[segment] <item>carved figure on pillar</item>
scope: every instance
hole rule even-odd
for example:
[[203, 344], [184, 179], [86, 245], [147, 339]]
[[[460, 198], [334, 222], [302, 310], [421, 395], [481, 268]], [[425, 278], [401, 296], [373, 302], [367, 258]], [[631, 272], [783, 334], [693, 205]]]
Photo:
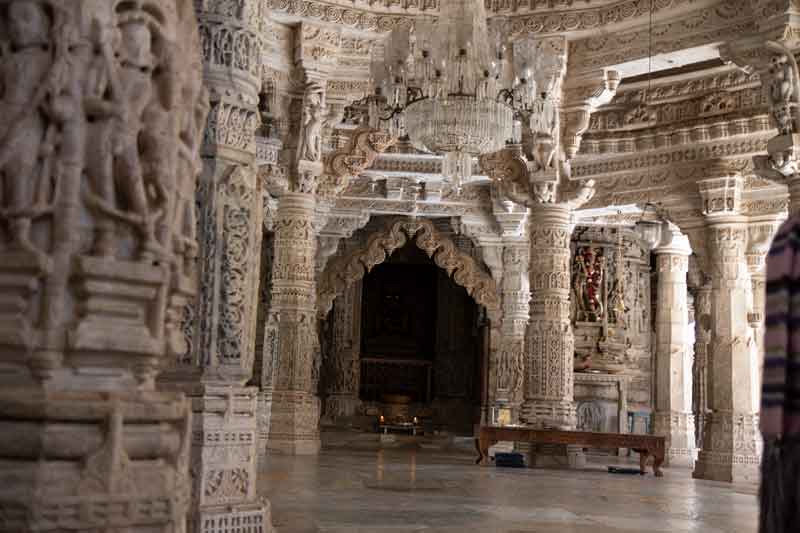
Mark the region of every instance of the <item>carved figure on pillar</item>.
[[4, 176], [2, 182], [2, 214], [7, 217], [12, 246], [34, 253], [39, 252], [30, 240], [31, 220], [47, 207], [48, 192], [45, 186], [47, 177], [39, 176], [36, 168], [39, 157], [43, 156], [48, 165], [52, 165], [53, 138], [56, 132], [53, 124], [48, 125], [46, 119], [48, 90], [56, 90], [55, 77], [63, 67], [65, 58], [61, 52], [54, 54], [50, 49], [52, 22], [44, 11], [43, 3], [16, 1], [7, 6], [8, 41], [0, 44], [3, 97], [0, 101], [0, 114], [5, 118], [0, 124], [0, 175]]
[[[0, 10], [0, 84], [2, 88], [0, 132], [0, 250], [0, 358], [5, 368], [0, 380], [2, 476], [0, 506], [4, 530], [18, 532], [51, 530], [66, 527], [76, 530], [185, 532], [189, 507], [190, 407], [183, 394], [155, 389], [155, 379], [177, 331], [172, 312], [196, 293], [196, 278], [177, 243], [194, 244], [194, 234], [176, 222], [176, 204], [161, 200], [159, 193], [192, 197], [197, 180], [198, 154], [189, 148], [197, 141], [198, 130], [182, 137], [177, 128], [162, 132], [160, 154], [129, 140], [138, 135], [144, 122], [161, 123], [197, 110], [204, 95], [199, 91], [184, 100], [177, 97], [188, 86], [200, 87], [199, 50], [193, 2], [181, 0], [111, 3], [80, 0], [69, 1], [5, 1]], [[126, 83], [143, 90], [136, 100], [113, 88], [98, 95], [97, 88], [112, 69]], [[143, 231], [142, 208], [163, 218], [163, 246], [152, 247], [153, 232]], [[92, 248], [86, 237], [104, 231], [110, 218], [126, 222], [122, 232], [108, 234], [105, 249]], [[99, 107], [103, 107], [115, 129], [108, 142], [92, 144], [97, 130], [107, 126], [97, 119]], [[143, 186], [144, 174], [135, 170], [157, 167], [162, 171], [149, 176], [153, 196], [140, 197], [131, 185]], [[162, 159], [176, 160], [180, 152], [189, 154], [193, 164], [181, 168], [162, 164]], [[68, 446], [50, 438], [51, 429], [57, 426], [69, 436]], [[113, 193], [96, 203], [99, 176]], [[127, 79], [120, 72], [129, 63], [139, 71]], [[185, 59], [181, 64], [169, 64], [169, 52]], [[111, 51], [111, 35], [118, 35], [117, 56]], [[96, 161], [118, 162], [98, 171]], [[114, 511], [120, 501], [127, 502], [124, 514]], [[153, 103], [148, 119], [143, 109]], [[137, 60], [146, 56], [146, 69]]]
[[315, 84], [310, 84], [305, 90], [302, 112], [302, 125], [301, 142], [299, 152], [299, 159], [312, 162], [317, 162], [321, 161], [322, 155], [322, 130], [327, 112], [324, 95], [324, 90]]

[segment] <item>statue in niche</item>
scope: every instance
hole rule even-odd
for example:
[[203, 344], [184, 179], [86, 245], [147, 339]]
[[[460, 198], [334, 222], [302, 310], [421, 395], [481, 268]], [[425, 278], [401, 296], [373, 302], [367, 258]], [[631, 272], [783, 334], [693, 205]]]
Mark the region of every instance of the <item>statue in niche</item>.
[[51, 187], [49, 169], [52, 165], [56, 129], [54, 124], [47, 125], [46, 117], [48, 97], [54, 90], [64, 66], [63, 59], [54, 57], [59, 51], [52, 48], [50, 35], [55, 25], [39, 2], [15, 1], [7, 4], [7, 32], [5, 41], [0, 41], [1, 72], [0, 87], [4, 90], [0, 104], [0, 171], [3, 186], [0, 190], [0, 215], [7, 220], [12, 247], [39, 255], [38, 251], [30, 239], [31, 219], [47, 209], [48, 195]]
[[595, 322], [601, 320], [604, 314], [604, 307], [602, 299], [602, 291], [605, 275], [605, 260], [601, 250], [595, 249], [592, 245], [578, 249], [576, 254], [573, 269], [572, 285], [574, 305], [573, 309], [575, 321], [584, 321]]
[[322, 89], [312, 84], [307, 90], [305, 95], [302, 112], [302, 123], [300, 153], [300, 159], [312, 162], [317, 162], [321, 161], [322, 155], [322, 130], [325, 119], [325, 107], [324, 94]]

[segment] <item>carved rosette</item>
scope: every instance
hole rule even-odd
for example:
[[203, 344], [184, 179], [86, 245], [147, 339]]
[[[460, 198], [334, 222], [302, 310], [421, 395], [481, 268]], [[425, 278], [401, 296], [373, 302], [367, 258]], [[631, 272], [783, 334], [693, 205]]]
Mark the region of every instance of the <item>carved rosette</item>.
[[182, 394], [157, 392], [153, 384], [166, 353], [185, 343], [179, 328], [180, 307], [196, 293], [194, 193], [199, 165], [198, 148], [207, 110], [202, 85], [200, 52], [192, 1], [107, 2], [45, 1], [4, 3], [0, 16], [3, 32], [0, 163], [4, 192], [0, 205], [2, 264], [0, 268], [0, 354], [4, 369], [0, 382], [0, 456], [0, 514], [4, 531], [96, 530], [184, 532], [189, 500], [189, 407]]

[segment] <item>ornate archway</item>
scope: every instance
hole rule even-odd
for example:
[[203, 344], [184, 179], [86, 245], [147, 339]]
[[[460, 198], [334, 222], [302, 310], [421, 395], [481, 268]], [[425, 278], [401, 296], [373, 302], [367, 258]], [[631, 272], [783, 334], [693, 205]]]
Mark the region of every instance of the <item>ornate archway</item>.
[[499, 324], [500, 314], [500, 303], [497, 286], [491, 275], [487, 272], [470, 256], [461, 251], [451, 239], [437, 230], [430, 220], [420, 219], [398, 218], [388, 223], [384, 229], [373, 234], [369, 239], [365, 247], [357, 249], [329, 263], [322, 274], [317, 291], [317, 303], [318, 317], [323, 320], [330, 310], [336, 297], [344, 292], [349, 285], [361, 279], [375, 266], [384, 262], [393, 252], [406, 244], [410, 239], [433, 260], [436, 265], [444, 270], [451, 276], [455, 283], [465, 288], [470, 296], [479, 304], [485, 307], [490, 320], [493, 325]]

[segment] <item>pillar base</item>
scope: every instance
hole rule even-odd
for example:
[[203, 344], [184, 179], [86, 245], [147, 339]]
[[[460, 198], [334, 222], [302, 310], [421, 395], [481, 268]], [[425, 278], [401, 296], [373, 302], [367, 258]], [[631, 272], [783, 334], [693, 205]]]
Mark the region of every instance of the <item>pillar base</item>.
[[653, 418], [653, 435], [665, 436], [666, 452], [664, 466], [693, 468], [695, 464], [697, 451], [695, 447], [695, 427], [693, 415], [689, 413], [671, 412], [656, 412]]
[[183, 395], [164, 392], [47, 392], [6, 386], [0, 395], [0, 403], [5, 407], [0, 419], [3, 429], [0, 436], [0, 487], [0, 531], [17, 533], [47, 531], [156, 531], [166, 533], [183, 533], [190, 495], [189, 471], [190, 408]]
[[313, 455], [318, 453], [321, 447], [321, 442], [319, 433], [320, 405], [319, 399], [311, 393], [295, 391], [273, 391], [270, 421], [270, 432], [266, 450], [278, 453], [297, 455]]
[[530, 400], [526, 400], [522, 406], [520, 414], [520, 418], [529, 425], [540, 428], [570, 430], [575, 429], [577, 423], [575, 405], [573, 401], [567, 400], [545, 400], [534, 399]]
[[227, 506], [211, 507], [198, 510], [196, 514], [192, 513], [189, 522], [189, 532], [194, 533], [274, 533], [271, 520], [271, 509], [268, 501], [264, 500], [256, 503]]
[[758, 483], [759, 479], [762, 442], [757, 428], [758, 420], [757, 415], [713, 412], [708, 415], [704, 438], [704, 449], [700, 451], [693, 475], [693, 478], [738, 483]]
[[708, 452], [700, 451], [692, 477], [696, 479], [700, 479], [725, 482], [757, 484], [760, 478], [759, 465], [752, 462], [760, 460], [757, 456]]

